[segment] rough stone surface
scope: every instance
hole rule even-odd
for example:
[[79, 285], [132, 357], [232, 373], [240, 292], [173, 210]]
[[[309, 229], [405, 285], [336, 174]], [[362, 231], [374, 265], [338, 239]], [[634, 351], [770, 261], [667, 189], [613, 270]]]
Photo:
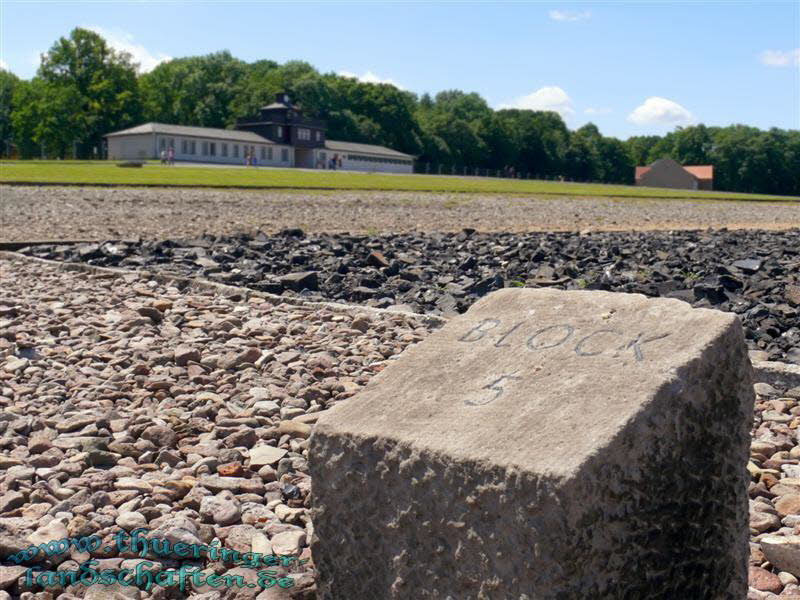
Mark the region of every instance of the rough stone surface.
[[751, 371], [740, 322], [732, 314], [692, 308], [676, 300], [650, 300], [638, 295], [510, 289], [491, 294], [383, 370], [356, 397], [321, 415], [311, 440], [310, 465], [314, 489], [314, 555], [322, 598], [481, 597], [592, 598], [743, 598], [747, 593], [747, 461], [753, 406]]

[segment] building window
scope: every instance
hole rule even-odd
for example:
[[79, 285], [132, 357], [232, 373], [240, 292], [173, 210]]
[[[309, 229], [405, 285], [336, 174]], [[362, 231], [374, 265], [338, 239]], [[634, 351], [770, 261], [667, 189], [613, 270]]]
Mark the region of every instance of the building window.
[[315, 133], [316, 133], [316, 141], [321, 141], [321, 133], [318, 129]]
[[373, 156], [359, 155], [348, 154], [347, 157], [350, 160], [365, 162], [371, 162], [387, 164], [400, 164], [409, 165], [413, 163], [407, 160], [378, 157]]
[[197, 142], [193, 141], [191, 143], [191, 153], [192, 155], [196, 155], [197, 152], [196, 147], [196, 143]]
[[282, 126], [277, 126], [277, 136], [278, 138], [282, 138], [283, 134], [283, 130]]
[[181, 142], [181, 153], [184, 154], [188, 154], [188, 144], [187, 140], [183, 139]]
[[160, 138], [160, 148], [161, 150], [165, 150], [166, 145], [166, 141], [165, 138]]
[[311, 138], [311, 133], [309, 129], [303, 128], [298, 128], [297, 132], [297, 136], [298, 140], [310, 140]]
[[216, 154], [216, 144], [212, 142], [211, 144], [210, 142], [210, 154], [211, 156], [215, 156]]
[[284, 162], [288, 162], [288, 149], [284, 148], [281, 152], [281, 161]]
[[234, 144], [233, 147], [233, 156], [234, 158], [238, 158], [239, 156], [239, 148], [238, 144]]
[[266, 160], [266, 148], [267, 147], [263, 146], [261, 148], [261, 158], [262, 160]]
[[271, 161], [273, 160], [273, 148], [271, 147], [270, 146], [267, 150], [267, 159]]
[[208, 152], [208, 142], [202, 142], [201, 145], [201, 155], [203, 156], [207, 156]]
[[170, 138], [169, 141], [169, 147], [174, 150], [175, 148], [175, 140], [174, 138]]
[[228, 144], [226, 143], [221, 143], [221, 156], [226, 157], [228, 156]]

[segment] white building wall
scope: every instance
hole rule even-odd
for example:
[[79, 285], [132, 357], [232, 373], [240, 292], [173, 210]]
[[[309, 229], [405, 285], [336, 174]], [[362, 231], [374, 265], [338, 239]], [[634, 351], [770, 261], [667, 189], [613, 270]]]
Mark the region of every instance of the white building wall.
[[315, 164], [325, 165], [319, 168], [327, 169], [330, 159], [337, 156], [341, 158], [341, 166], [336, 169], [370, 172], [413, 173], [413, 164], [412, 159], [399, 159], [377, 155], [357, 154], [326, 149], [315, 149]]
[[294, 149], [290, 146], [253, 142], [227, 141], [211, 138], [190, 137], [175, 135], [165, 135], [157, 134], [156, 139], [156, 158], [160, 157], [161, 148], [168, 149], [171, 145], [175, 150], [175, 160], [205, 163], [210, 163], [244, 165], [246, 151], [251, 150], [255, 151], [255, 166], [290, 167], [294, 165]]
[[[174, 147], [176, 161], [241, 165], [245, 164], [245, 151], [251, 148], [255, 150], [256, 166], [289, 167], [296, 167], [295, 150], [292, 146], [254, 142], [224, 141], [219, 139], [148, 133], [113, 136], [108, 138], [108, 157], [112, 160], [133, 160], [158, 159], [162, 148]], [[328, 168], [329, 160], [335, 156], [341, 157], [342, 165], [336, 169], [367, 172], [413, 173], [413, 165], [410, 159], [401, 159], [371, 154], [343, 152], [317, 147], [313, 152], [313, 163], [316, 168]], [[211, 154], [211, 144], [214, 144], [214, 155]]]
[[108, 137], [108, 158], [112, 160], [134, 160], [139, 159], [144, 160], [154, 158], [155, 138], [154, 134], [151, 133], [147, 134], [139, 134]]

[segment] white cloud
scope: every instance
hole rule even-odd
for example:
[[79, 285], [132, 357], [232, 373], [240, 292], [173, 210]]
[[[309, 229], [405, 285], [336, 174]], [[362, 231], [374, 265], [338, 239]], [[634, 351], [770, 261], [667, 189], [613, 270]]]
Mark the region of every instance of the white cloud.
[[0, 69], [7, 70], [8, 72], [9, 68], [8, 63], [4, 60], [0, 59]]
[[640, 125], [670, 125], [685, 124], [693, 122], [694, 118], [688, 110], [679, 104], [671, 100], [659, 97], [650, 97], [645, 100], [644, 103], [633, 110], [628, 117], [628, 121]]
[[391, 78], [381, 78], [371, 71], [367, 71], [362, 75], [358, 75], [352, 72], [346, 71], [339, 71], [337, 75], [350, 78], [354, 78], [364, 83], [389, 84], [394, 86], [401, 90], [405, 88]]
[[760, 55], [760, 60], [764, 65], [772, 67], [800, 66], [800, 48], [786, 51], [776, 50], [765, 50]]
[[555, 21], [563, 21], [572, 22], [589, 19], [591, 16], [591, 11], [586, 11], [582, 12], [566, 10], [565, 11], [559, 10], [550, 10], [548, 14], [550, 18]]
[[140, 73], [148, 72], [155, 68], [158, 64], [171, 60], [171, 56], [161, 53], [153, 54], [143, 46], [134, 43], [133, 35], [119, 29], [110, 30], [97, 26], [87, 26], [86, 28], [102, 36], [111, 47], [118, 51], [123, 51], [129, 53], [132, 57], [133, 62], [138, 63]]
[[610, 114], [613, 110], [610, 108], [597, 108], [589, 107], [584, 110], [584, 114], [589, 115], [601, 115]]
[[566, 92], [558, 86], [545, 86], [528, 95], [517, 98], [509, 103], [500, 105], [500, 109], [525, 109], [541, 111], [553, 111], [558, 113], [565, 118], [573, 114], [572, 101]]

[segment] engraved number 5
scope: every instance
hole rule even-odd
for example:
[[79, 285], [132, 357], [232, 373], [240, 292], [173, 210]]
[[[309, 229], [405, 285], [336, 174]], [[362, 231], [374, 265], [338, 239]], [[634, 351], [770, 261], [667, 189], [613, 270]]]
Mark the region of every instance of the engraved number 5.
[[519, 380], [523, 377], [516, 376], [514, 371], [514, 373], [502, 376], [482, 388], [483, 389], [491, 390], [495, 392], [494, 396], [481, 401], [465, 400], [466, 405], [474, 406], [485, 405], [492, 402], [498, 398], [503, 394], [504, 389], [500, 384], [505, 380]]

